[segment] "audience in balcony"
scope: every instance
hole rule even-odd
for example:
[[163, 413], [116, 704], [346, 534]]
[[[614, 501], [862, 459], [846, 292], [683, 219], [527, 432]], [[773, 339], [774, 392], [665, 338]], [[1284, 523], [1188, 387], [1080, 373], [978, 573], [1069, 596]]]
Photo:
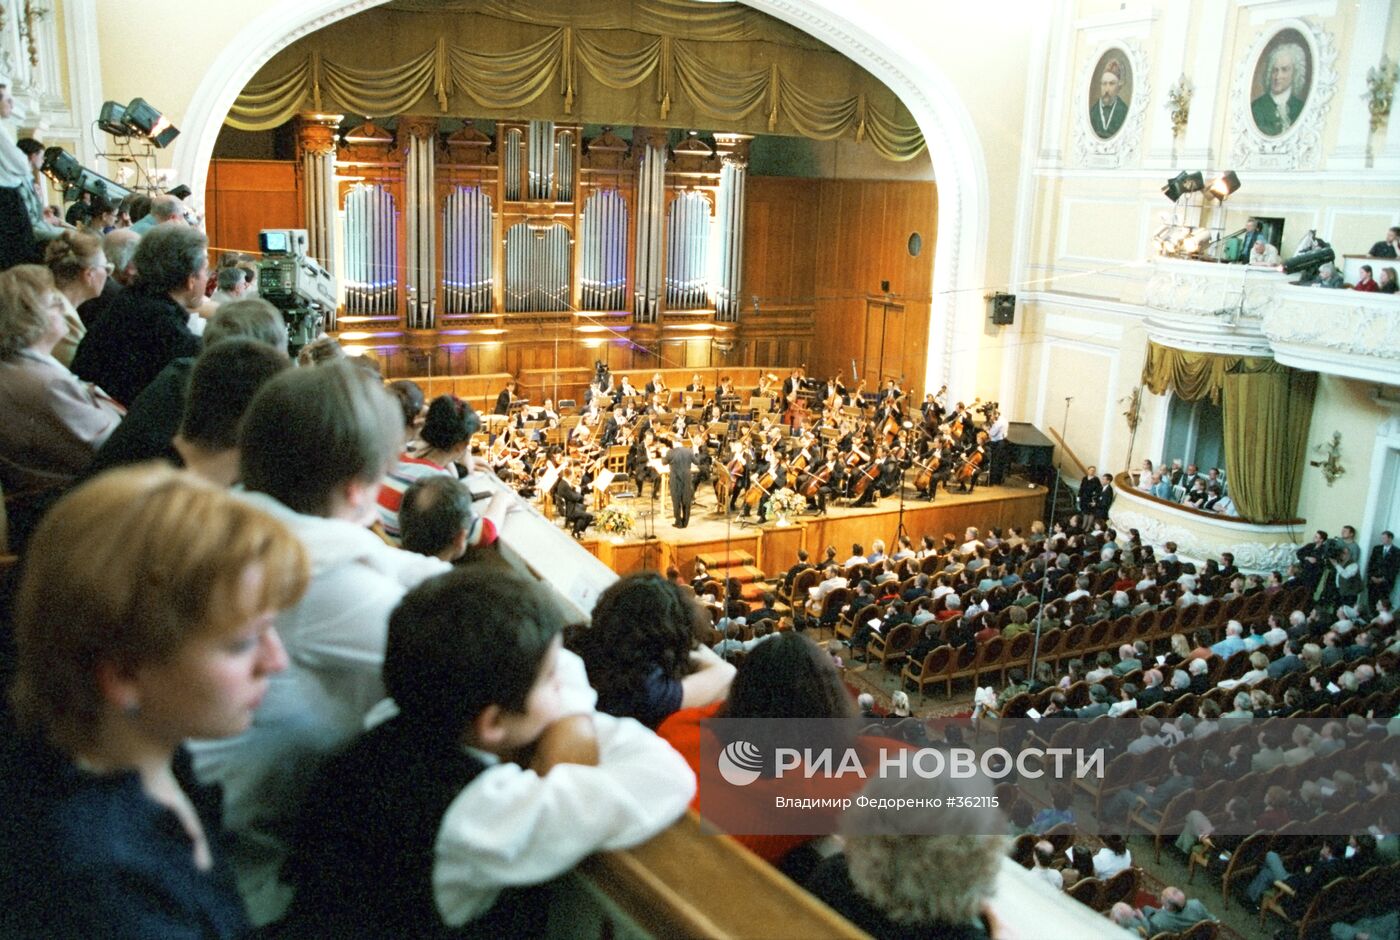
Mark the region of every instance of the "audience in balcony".
[[1343, 275], [1331, 261], [1320, 266], [1316, 278], [1312, 281], [1311, 286], [1316, 288], [1339, 289], [1345, 286]]
[[1373, 269], [1371, 265], [1360, 265], [1360, 275], [1353, 287], [1354, 290], [1366, 292], [1378, 292], [1380, 288], [1379, 284], [1373, 279]]
[[1395, 268], [1387, 266], [1381, 270], [1378, 282], [1378, 293], [1393, 294], [1400, 288], [1400, 284], [1397, 284], [1397, 273]]
[[1374, 244], [1368, 253], [1370, 257], [1377, 258], [1394, 259], [1400, 256], [1400, 226], [1392, 226], [1388, 230], [1384, 239]]

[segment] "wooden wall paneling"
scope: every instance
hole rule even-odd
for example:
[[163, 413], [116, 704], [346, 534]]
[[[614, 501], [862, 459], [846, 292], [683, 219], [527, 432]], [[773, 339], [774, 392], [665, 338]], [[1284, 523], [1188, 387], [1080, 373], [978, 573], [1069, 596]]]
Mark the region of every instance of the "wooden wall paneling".
[[302, 203], [297, 190], [295, 161], [275, 161], [216, 159], [211, 161], [206, 183], [206, 228], [212, 250], [258, 251], [258, 232], [265, 228], [304, 228]]

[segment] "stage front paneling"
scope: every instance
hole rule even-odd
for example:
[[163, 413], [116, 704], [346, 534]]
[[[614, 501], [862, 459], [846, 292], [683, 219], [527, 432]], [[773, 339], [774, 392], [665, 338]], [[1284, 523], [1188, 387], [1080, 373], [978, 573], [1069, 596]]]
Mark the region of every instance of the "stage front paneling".
[[[643, 550], [641, 539], [631, 538], [621, 545], [590, 537], [589, 549], [619, 574], [674, 565], [688, 581], [695, 557], [699, 554], [746, 550], [767, 575], [776, 576], [795, 563], [797, 549], [806, 548], [814, 561], [820, 561], [828, 544], [835, 547], [838, 560], [844, 561], [851, 553], [851, 544], [860, 543], [868, 555], [873, 539], [884, 539], [888, 551], [893, 551], [900, 518], [898, 500], [885, 499], [869, 510], [840, 510], [829, 516], [804, 516], [786, 528], [773, 523], [750, 525], [696, 508], [689, 528], [682, 530], [672, 527], [668, 505], [655, 520], [654, 528], [660, 544], [657, 553]], [[982, 488], [969, 496], [940, 494], [938, 502], [906, 501], [904, 527], [916, 543], [925, 533], [938, 538], [949, 532], [960, 540], [968, 527], [978, 527], [984, 534], [991, 526], [1026, 528], [1042, 515], [1046, 490], [1039, 486], [1022, 488]]]

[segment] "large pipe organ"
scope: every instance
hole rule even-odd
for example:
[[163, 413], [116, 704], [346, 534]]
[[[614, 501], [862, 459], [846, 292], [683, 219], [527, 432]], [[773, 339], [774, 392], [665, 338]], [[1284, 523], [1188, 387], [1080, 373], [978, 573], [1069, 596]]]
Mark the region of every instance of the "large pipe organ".
[[[551, 340], [557, 365], [570, 368], [593, 356], [621, 366], [721, 366], [739, 320], [748, 136], [717, 135], [713, 144], [692, 133], [673, 141], [665, 129], [635, 127], [630, 143], [608, 128], [586, 140], [581, 125], [539, 120], [466, 123], [449, 130], [436, 117], [404, 116], [392, 122], [367, 121], [337, 134], [339, 115], [314, 114], [299, 119], [298, 186], [313, 253], [339, 280], [342, 301], [332, 326], [343, 342], [378, 356], [394, 374], [500, 371], [546, 366], [538, 351], [515, 363], [488, 350], [529, 332], [537, 348]], [[458, 361], [472, 347], [488, 347], [487, 359]]]

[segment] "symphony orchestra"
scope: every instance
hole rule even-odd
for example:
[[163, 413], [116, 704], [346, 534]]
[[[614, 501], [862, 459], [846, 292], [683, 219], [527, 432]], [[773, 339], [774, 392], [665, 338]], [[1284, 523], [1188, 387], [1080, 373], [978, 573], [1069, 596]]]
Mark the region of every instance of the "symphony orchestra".
[[897, 494], [909, 471], [916, 497], [933, 501], [939, 486], [970, 493], [989, 470], [992, 484], [1003, 479], [1005, 430], [996, 402], [949, 403], [946, 386], [915, 404], [893, 377], [874, 392], [860, 379], [852, 389], [837, 375], [824, 381], [807, 377], [799, 366], [781, 381], [775, 373], [761, 374], [757, 388], [739, 390], [725, 374], [715, 388], [706, 388], [698, 372], [682, 390], [670, 389], [659, 371], [640, 390], [598, 362], [580, 408], [547, 398], [538, 406], [519, 396], [517, 383], [511, 379], [496, 399], [494, 414], [486, 417], [487, 439], [477, 452], [496, 474], [526, 497], [552, 498], [578, 536], [586, 526], [585, 494], [593, 493], [595, 509], [628, 483], [638, 496], [658, 499], [671, 447], [694, 449], [694, 483], [710, 483], [721, 511], [765, 520], [771, 495], [784, 487], [804, 496], [820, 515], [836, 499], [861, 508]]

